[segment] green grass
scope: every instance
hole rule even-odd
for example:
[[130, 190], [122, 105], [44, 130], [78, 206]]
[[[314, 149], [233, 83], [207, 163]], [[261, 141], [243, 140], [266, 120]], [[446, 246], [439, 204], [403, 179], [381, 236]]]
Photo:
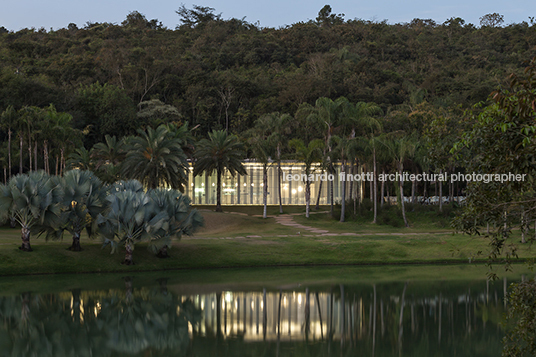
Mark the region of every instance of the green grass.
[[[324, 213], [313, 215], [308, 219], [302, 216], [294, 216], [295, 221], [306, 225], [324, 229], [337, 234], [352, 232], [360, 234], [356, 236], [324, 236], [301, 230], [298, 236], [298, 228], [284, 226], [276, 223], [274, 218], [263, 219], [252, 214], [248, 215], [202, 211], [207, 225], [193, 237], [186, 237], [174, 243], [169, 259], [159, 259], [147, 250], [147, 244], [137, 244], [134, 253], [135, 266], [124, 266], [120, 264], [124, 257], [124, 250], [120, 248], [118, 253], [111, 255], [109, 248], [101, 249], [100, 241], [82, 238], [83, 252], [71, 252], [66, 249], [71, 241], [58, 242], [32, 238], [33, 252], [23, 252], [18, 249], [20, 245], [20, 230], [0, 228], [0, 275], [125, 272], [209, 268], [271, 267], [280, 266], [357, 265], [435, 263], [465, 263], [476, 259], [485, 260], [489, 249], [487, 238], [454, 234], [443, 228], [434, 227], [431, 218], [409, 228], [373, 225], [365, 219], [341, 223]], [[530, 245], [522, 245], [519, 251], [520, 258], [531, 258], [535, 256]], [[479, 251], [484, 253], [478, 256]]]

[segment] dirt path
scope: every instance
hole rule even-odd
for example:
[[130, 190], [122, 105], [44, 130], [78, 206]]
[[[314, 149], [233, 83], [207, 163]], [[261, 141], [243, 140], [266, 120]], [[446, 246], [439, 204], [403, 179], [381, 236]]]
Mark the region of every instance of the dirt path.
[[[302, 216], [304, 213], [293, 213], [291, 214], [271, 215], [267, 216], [275, 219], [275, 222], [281, 225], [293, 228], [297, 231], [293, 234], [278, 235], [275, 237], [295, 237], [302, 236], [311, 237], [334, 236], [352, 236], [356, 237], [361, 236], [415, 236], [451, 234], [453, 232], [426, 232], [414, 233], [410, 232], [382, 233], [374, 233], [334, 232], [327, 230], [301, 224], [294, 221], [294, 216]], [[229, 237], [190, 237], [196, 239], [250, 239], [257, 240], [266, 237], [274, 237], [272, 236], [267, 236], [257, 235], [252, 232], [252, 234], [244, 234], [243, 236]], [[249, 216], [245, 213], [231, 212], [227, 212], [228, 214], [242, 216]], [[229, 218], [221, 217], [221, 223], [229, 220]], [[325, 212], [310, 212], [313, 214], [328, 213], [327, 211]], [[262, 217], [262, 215], [253, 215], [253, 217]]]
[[292, 227], [300, 230], [298, 234], [301, 234], [301, 231], [319, 234], [325, 234], [329, 233], [329, 231], [303, 225], [295, 222], [292, 216], [293, 215], [285, 214], [284, 215], [280, 215], [275, 217], [276, 223], [278, 223], [282, 225]]

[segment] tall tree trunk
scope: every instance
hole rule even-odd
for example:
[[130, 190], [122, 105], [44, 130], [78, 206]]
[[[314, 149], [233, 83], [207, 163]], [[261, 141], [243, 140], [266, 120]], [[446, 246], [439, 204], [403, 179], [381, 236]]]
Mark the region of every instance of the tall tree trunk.
[[427, 198], [427, 188], [426, 181], [423, 181], [423, 200], [426, 200]]
[[403, 164], [401, 163], [399, 163], [399, 171], [400, 177], [399, 181], [400, 193], [400, 201], [403, 219], [406, 227], [409, 227], [409, 225], [406, 217], [405, 210], [404, 198], [402, 174], [403, 174]]
[[373, 147], [373, 194], [372, 198], [374, 202], [373, 204], [374, 214], [373, 220], [372, 224], [377, 222], [377, 188], [376, 159], [376, 154], [375, 147]]
[[520, 226], [521, 234], [521, 243], [526, 243], [526, 239], [525, 236], [527, 232], [527, 226], [525, 216], [525, 212], [522, 212], [521, 217], [521, 228]]
[[49, 164], [48, 155], [48, 142], [46, 139], [43, 144], [43, 148], [44, 164], [44, 169], [47, 174], [50, 174]]
[[[355, 181], [351, 180], [349, 186], [349, 192], [348, 196], [349, 200], [351, 200], [353, 199], [354, 191], [354, 183]], [[352, 160], [351, 159], [350, 164], [349, 171], [352, 176], [356, 175], [355, 174], [354, 169], [354, 161]]]
[[220, 169], [217, 169], [217, 199], [216, 212], [222, 212], [221, 201], [221, 177], [222, 173]]
[[29, 170], [31, 173], [32, 169], [32, 144], [31, 139], [30, 132], [28, 132], [28, 144], [29, 162]]
[[34, 144], [34, 170], [37, 171], [38, 169], [38, 163], [37, 148], [38, 150], [37, 143], [37, 139]]
[[[330, 214], [332, 218], [334, 215], [334, 205], [333, 201], [334, 197], [334, 193], [333, 192], [334, 186], [333, 181], [335, 180], [330, 180]], [[330, 169], [328, 172], [332, 173], [333, 175], [334, 171], [333, 166], [330, 162]]]
[[345, 214], [346, 184], [346, 167], [345, 162], [343, 159], [342, 166], [343, 180], [341, 181], [340, 182], [342, 186], [342, 194], [341, 207], [341, 211], [340, 222], [344, 222], [345, 220]]
[[305, 191], [306, 209], [306, 218], [309, 218], [310, 208], [310, 181], [307, 179], [306, 178], [305, 185]]
[[80, 240], [81, 232], [78, 232], [78, 231], [74, 233], [72, 237], [72, 243], [71, 247], [68, 248], [68, 250], [75, 251], [81, 251], [82, 249], [80, 244]]
[[267, 165], [265, 164], [263, 168], [263, 218], [267, 218], [267, 196], [268, 192], [267, 177]]
[[[281, 215], [283, 212], [282, 204], [281, 185], [281, 175], [282, 177], [281, 162], [279, 158], [278, 159], [278, 188], [279, 206], [279, 211]], [[279, 157], [279, 153], [278, 151], [278, 155]], [[278, 149], [279, 151], [279, 146]]]
[[411, 199], [411, 203], [414, 204], [415, 202], [415, 194], [416, 182], [415, 180], [411, 180], [412, 184], [412, 190], [411, 194], [412, 198]]
[[317, 199], [315, 207], [315, 210], [319, 210], [320, 200], [321, 199], [322, 185], [323, 181], [321, 180], [320, 180], [319, 187], [317, 195]]
[[389, 206], [391, 205], [391, 201], [389, 188], [389, 184], [390, 183], [386, 182], [386, 201]]
[[19, 249], [23, 251], [31, 252], [32, 250], [31, 246], [30, 245], [30, 228], [22, 227], [21, 230], [21, 236], [22, 244], [20, 248]]
[[[384, 202], [384, 198], [385, 180], [386, 179], [382, 180], [381, 185], [380, 203], [380, 207], [383, 207]], [[385, 177], [385, 172], [386, 171], [382, 170], [382, 177], [386, 178]]]
[[[355, 189], [353, 200], [354, 216], [358, 215], [357, 214], [357, 201], [359, 197], [360, 191], [359, 186], [361, 185], [361, 181], [360, 180], [358, 185], [356, 182]], [[358, 172], [358, 162], [356, 162], [353, 173], [355, 176]]]
[[[370, 183], [369, 181], [369, 198], [371, 202], [372, 203], [374, 199], [372, 198], [374, 198], [373, 189], [374, 184], [373, 183], [374, 180], [373, 179]], [[374, 210], [374, 208], [371, 209]]]
[[[443, 201], [442, 200], [442, 185], [443, 187], [442, 181], [439, 181], [439, 212], [442, 212]], [[442, 170], [440, 170], [440, 175], [442, 175]]]
[[125, 259], [123, 263], [121, 264], [128, 265], [134, 265], [133, 258], [133, 248], [132, 243], [126, 243], [125, 246], [126, 251], [125, 255]]
[[11, 177], [12, 171], [11, 152], [11, 139], [12, 133], [11, 128], [9, 128], [8, 133], [8, 164], [9, 180]]
[[23, 139], [22, 134], [23, 133], [19, 134], [20, 144], [20, 150], [19, 167], [19, 173], [22, 174], [23, 172]]
[[63, 146], [60, 150], [60, 175], [63, 175], [65, 167], [64, 149], [64, 147]]

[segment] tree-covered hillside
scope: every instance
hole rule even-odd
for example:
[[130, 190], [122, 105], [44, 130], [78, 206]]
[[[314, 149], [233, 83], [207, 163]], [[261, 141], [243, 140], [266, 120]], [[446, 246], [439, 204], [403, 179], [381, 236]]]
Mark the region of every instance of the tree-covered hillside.
[[137, 127], [147, 124], [136, 112], [139, 103], [153, 98], [178, 109], [178, 118], [200, 128], [201, 133], [228, 126], [231, 131], [238, 133], [252, 127], [255, 120], [264, 113], [278, 112], [294, 114], [302, 102], [313, 104], [318, 97], [337, 98], [343, 96], [354, 102], [376, 102], [385, 112], [403, 104], [413, 106], [425, 100], [437, 107], [468, 107], [484, 99], [513, 72], [521, 72], [525, 61], [536, 55], [536, 24], [532, 22], [501, 26], [501, 21], [483, 17], [481, 25], [466, 24], [462, 18], [453, 18], [439, 25], [432, 20], [415, 19], [409, 23], [393, 24], [355, 19], [347, 21], [332, 13], [328, 5], [321, 10], [316, 21], [300, 22], [284, 28], [263, 28], [239, 19], [222, 20], [211, 8], [197, 6], [190, 10], [182, 6], [177, 13], [181, 25], [175, 29], [163, 28], [157, 20], [147, 20], [141, 13], [131, 12], [121, 24], [89, 23], [82, 29], [74, 25], [55, 31], [28, 29], [13, 32], [0, 28], [0, 113], [12, 104], [16, 110], [26, 106], [46, 107], [53, 102], [58, 111], [72, 113], [74, 126], [91, 134], [85, 140], [87, 146], [103, 140], [105, 134], [133, 134]]

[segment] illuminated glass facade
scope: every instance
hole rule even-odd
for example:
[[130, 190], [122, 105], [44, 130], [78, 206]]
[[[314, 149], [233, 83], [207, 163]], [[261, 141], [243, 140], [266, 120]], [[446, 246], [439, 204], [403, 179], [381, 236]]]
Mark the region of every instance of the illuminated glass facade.
[[[233, 177], [227, 170], [222, 177], [222, 190], [221, 205], [263, 205], [263, 177], [262, 164], [255, 162], [245, 162], [244, 165], [248, 175], [237, 175]], [[301, 180], [286, 180], [287, 175], [300, 175], [305, 174], [305, 164], [297, 162], [284, 162], [280, 165], [282, 170], [281, 189], [282, 205], [298, 205], [305, 204], [305, 183]], [[187, 187], [185, 189], [185, 194], [191, 197], [193, 204], [202, 204], [215, 205], [217, 200], [216, 191], [217, 179], [215, 171], [212, 175], [205, 175], [193, 176], [193, 167], [190, 167]], [[267, 205], [278, 205], [278, 168], [276, 163], [268, 167], [268, 186]], [[311, 204], [316, 204], [320, 184], [322, 184], [320, 196], [320, 204], [330, 204], [330, 184], [328, 180], [322, 182], [319, 175], [317, 180], [311, 181]], [[333, 199], [336, 203], [341, 202], [343, 182], [339, 181], [340, 165], [335, 165], [335, 172], [333, 176]], [[354, 197], [358, 191], [362, 192], [363, 188], [360, 182], [347, 182], [346, 194], [348, 200], [350, 193], [350, 185], [354, 185], [351, 190]], [[314, 176], [325, 173], [316, 165], [313, 171]]]

